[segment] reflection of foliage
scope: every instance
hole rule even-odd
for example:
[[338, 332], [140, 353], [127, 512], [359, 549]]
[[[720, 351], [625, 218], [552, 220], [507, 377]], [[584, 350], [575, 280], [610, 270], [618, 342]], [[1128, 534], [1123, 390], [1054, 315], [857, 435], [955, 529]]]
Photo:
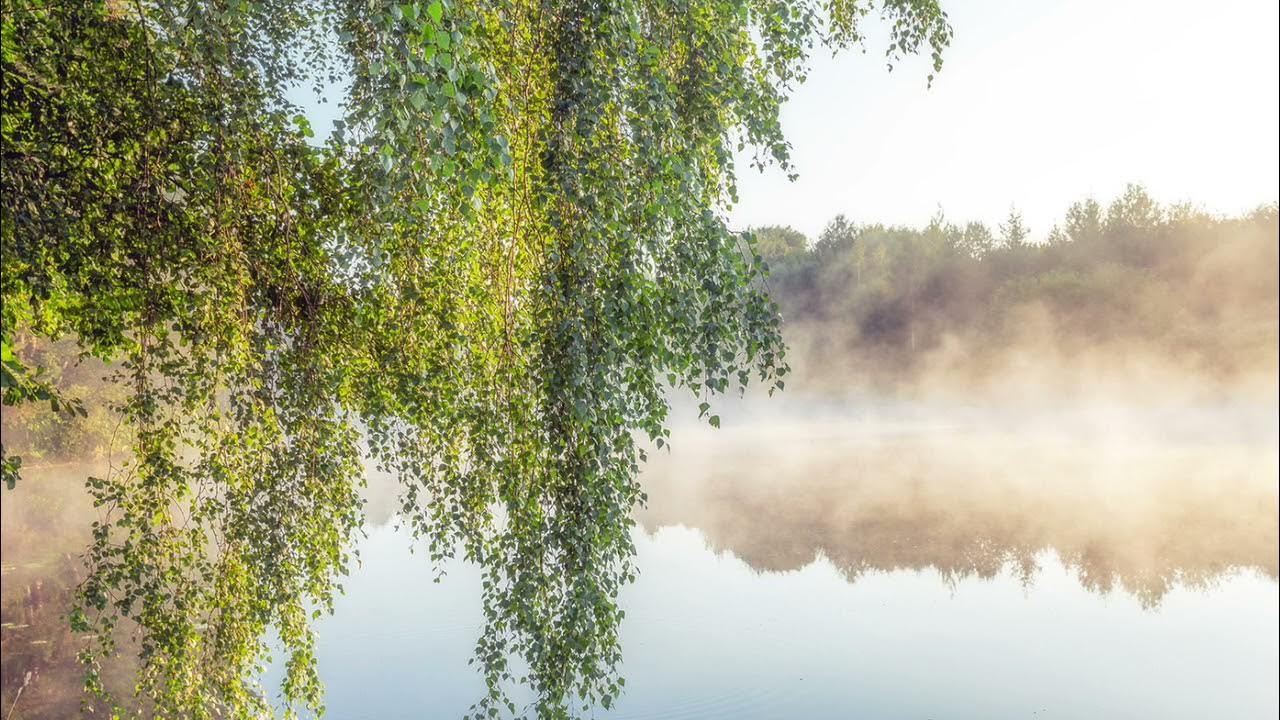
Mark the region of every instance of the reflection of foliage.
[[[948, 584], [969, 578], [989, 579], [1010, 570], [1026, 584], [1033, 583], [1045, 553], [1054, 553], [1085, 589], [1104, 594], [1119, 589], [1154, 609], [1174, 587], [1206, 587], [1243, 570], [1275, 580], [1280, 569], [1275, 450], [1262, 447], [1143, 447], [1123, 456], [1092, 457], [1078, 445], [1055, 442], [1028, 445], [1025, 435], [925, 433], [851, 439], [856, 433], [825, 419], [819, 427], [800, 424], [790, 436], [785, 423], [775, 419], [758, 428], [740, 426], [712, 443], [688, 442], [646, 471], [645, 484], [655, 500], [639, 514], [646, 528], [680, 524], [699, 529], [714, 550], [731, 552], [758, 571], [789, 572], [824, 556], [852, 583], [868, 573], [932, 569]], [[1260, 473], [1257, 467], [1270, 462], [1270, 473]]]
[[[6, 709], [15, 708], [14, 718], [74, 718], [85, 701], [82, 668], [77, 656], [88, 645], [73, 633], [67, 622], [67, 613], [73, 602], [77, 580], [73, 561], [66, 556], [46, 552], [43, 560], [12, 565], [6, 560], [3, 592], [0, 596], [0, 651], [4, 656], [3, 670], [0, 674], [0, 693]], [[129, 689], [128, 663], [114, 661], [105, 680], [117, 692]], [[110, 706], [98, 700], [89, 700], [90, 707], [99, 712], [110, 712]]]
[[[3, 16], [3, 336], [74, 337], [83, 351], [110, 363], [133, 459], [87, 485], [105, 515], [95, 531], [76, 629], [95, 631], [105, 654], [120, 618], [137, 624], [143, 652], [137, 690], [165, 716], [244, 716], [266, 709], [254, 682], [267, 627], [275, 626], [288, 655], [283, 691], [288, 705], [319, 709], [321, 695], [308, 616], [331, 607], [360, 518], [361, 426], [375, 462], [405, 483], [405, 515], [440, 559], [458, 547], [485, 567], [486, 626], [476, 654], [490, 690], [475, 713], [499, 712], [510, 680], [533, 686], [538, 716], [563, 717], [572, 698], [608, 706], [619, 691], [616, 594], [633, 573], [629, 510], [639, 501], [635, 431], [665, 441], [664, 384], [683, 385], [705, 395], [785, 373], [775, 308], [757, 286], [762, 270], [748, 238], [729, 232], [719, 211], [734, 194], [732, 156], [738, 140], [757, 148], [757, 162], [788, 162], [777, 114], [817, 37], [839, 46], [860, 40], [861, 3], [769, 0], [723, 3], [456, 2], [44, 2], [5, 0]], [[344, 123], [324, 147], [307, 142], [312, 131], [285, 99], [289, 86], [330, 76], [352, 79]], [[936, 69], [951, 32], [935, 0], [884, 0], [879, 6], [892, 24], [891, 56], [928, 46]], [[515, 679], [507, 663], [512, 654], [527, 662], [529, 673]], [[89, 685], [101, 690], [97, 664], [90, 663]]]
[[[12, 712], [14, 720], [29, 718], [66, 718], [75, 716], [86, 701], [95, 712], [110, 715], [110, 704], [83, 695], [83, 668], [76, 656], [89, 647], [87, 638], [73, 634], [67, 620], [84, 569], [77, 558], [90, 538], [89, 522], [94, 513], [76, 470], [69, 467], [42, 470], [34, 467], [25, 469], [26, 481], [20, 491], [5, 498], [0, 529], [4, 536], [0, 591], [0, 655], [4, 656], [0, 677], [0, 697], [6, 712]], [[104, 671], [104, 681], [113, 691], [128, 694], [131, 688], [135, 663], [127, 656], [110, 661]], [[126, 653], [136, 653], [138, 649], [124, 638]]]

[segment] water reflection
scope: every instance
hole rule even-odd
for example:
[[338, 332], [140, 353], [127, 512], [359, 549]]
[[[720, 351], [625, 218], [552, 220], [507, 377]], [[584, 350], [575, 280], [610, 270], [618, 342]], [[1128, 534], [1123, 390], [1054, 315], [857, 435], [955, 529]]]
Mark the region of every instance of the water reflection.
[[[1226, 428], [1222, 418], [1178, 414], [1178, 427], [1119, 432], [1115, 423], [1089, 433], [1061, 418], [977, 423], [951, 412], [944, 427], [897, 408], [894, 415], [852, 416], [841, 410], [726, 416], [723, 429], [677, 428], [675, 451], [655, 454], [643, 478], [651, 504], [638, 515], [639, 580], [621, 598], [628, 617], [622, 630], [628, 691], [614, 711], [596, 717], [635, 718], [1207, 717], [1275, 717], [1277, 549], [1280, 521], [1276, 435], [1267, 428]], [[330, 719], [460, 717], [484, 687], [467, 663], [480, 630], [480, 577], [473, 566], [453, 562], [442, 585], [394, 524], [394, 483], [372, 476], [367, 509], [372, 528], [334, 617], [320, 621], [318, 650]], [[15, 718], [70, 718], [84, 699], [75, 653], [82, 642], [67, 631], [65, 613], [79, 573], [75, 555], [87, 540], [89, 510], [76, 490], [87, 469], [64, 467], [3, 498], [2, 702]], [[128, 650], [107, 669], [107, 683], [128, 692]], [[263, 680], [268, 692], [280, 681], [277, 666]]]
[[[0, 627], [0, 700], [7, 718], [74, 718], [83, 708], [110, 717], [109, 706], [84, 694], [84, 670], [76, 655], [87, 646], [86, 639], [73, 634], [67, 618], [76, 588], [84, 575], [79, 556], [88, 543], [93, 511], [80, 483], [93, 468], [69, 465], [28, 471], [22, 489], [4, 492], [0, 508]], [[111, 692], [130, 695], [137, 645], [123, 633], [117, 639], [119, 655], [103, 666], [101, 680]]]
[[793, 570], [825, 556], [852, 582], [869, 572], [934, 568], [948, 583], [969, 577], [992, 578], [1011, 565], [1025, 583], [1033, 582], [1043, 553], [1053, 550], [1084, 587], [1103, 594], [1121, 588], [1152, 608], [1177, 584], [1203, 588], [1236, 569], [1254, 570], [1276, 580], [1280, 539], [1275, 442], [1166, 443], [1157, 438], [1126, 438], [1114, 442], [1027, 431], [897, 428], [824, 418], [813, 422], [744, 422], [717, 432], [682, 427], [675, 451], [658, 454], [644, 476], [651, 504], [638, 517], [647, 529], [679, 524], [700, 530], [714, 550], [731, 552], [759, 571]]

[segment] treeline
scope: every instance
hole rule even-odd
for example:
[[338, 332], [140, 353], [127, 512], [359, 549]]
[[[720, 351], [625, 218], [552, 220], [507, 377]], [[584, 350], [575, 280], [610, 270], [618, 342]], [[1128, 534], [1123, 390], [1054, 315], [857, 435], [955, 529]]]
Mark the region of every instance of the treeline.
[[939, 214], [925, 228], [858, 224], [838, 215], [813, 242], [794, 229], [774, 226], [755, 229], [758, 249], [771, 265], [770, 290], [781, 307], [790, 341], [801, 360], [833, 369], [856, 367], [879, 377], [903, 376], [920, 370], [949, 347], [967, 371], [997, 365], [1001, 354], [1014, 348], [1054, 352], [1055, 361], [1089, 352], [1150, 353], [1193, 372], [1221, 377], [1259, 371], [1275, 373], [1277, 338], [1277, 205], [1271, 204], [1239, 217], [1217, 217], [1187, 205], [1161, 206], [1139, 186], [1132, 187], [1105, 207], [1091, 198], [1071, 205], [1061, 223], [1036, 238], [1015, 210], [994, 230], [979, 222], [955, 224]]

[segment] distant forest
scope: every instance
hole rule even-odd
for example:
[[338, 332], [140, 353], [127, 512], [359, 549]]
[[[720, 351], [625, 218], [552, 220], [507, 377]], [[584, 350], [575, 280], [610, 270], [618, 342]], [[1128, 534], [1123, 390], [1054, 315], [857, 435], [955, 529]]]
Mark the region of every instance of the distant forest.
[[955, 224], [939, 214], [924, 228], [862, 224], [837, 215], [814, 241], [790, 227], [756, 227], [757, 248], [771, 266], [770, 291], [780, 307], [797, 363], [824, 367], [828, 374], [859, 372], [876, 379], [906, 378], [947, 356], [948, 371], [980, 373], [994, 368], [1009, 350], [1051, 354], [1054, 362], [1111, 352], [1118, 361], [1137, 354], [1155, 357], [1196, 375], [1229, 378], [1251, 373], [1276, 374], [1279, 279], [1277, 204], [1270, 204], [1238, 217], [1216, 217], [1187, 204], [1162, 207], [1140, 186], [1133, 186], [1107, 206], [1091, 199], [1070, 205], [1061, 224], [1036, 237], [1015, 210], [994, 230], [979, 222]]

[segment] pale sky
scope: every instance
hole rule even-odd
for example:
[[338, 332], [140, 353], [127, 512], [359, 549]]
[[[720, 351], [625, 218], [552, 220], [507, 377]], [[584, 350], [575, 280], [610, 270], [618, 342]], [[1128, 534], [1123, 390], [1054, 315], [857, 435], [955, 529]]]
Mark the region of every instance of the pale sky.
[[868, 41], [867, 53], [817, 54], [811, 74], [784, 111], [783, 120], [800, 178], [792, 183], [776, 168], [762, 174], [739, 162], [740, 202], [730, 215], [734, 225], [790, 224], [813, 238], [836, 213], [845, 213], [855, 221], [923, 224], [941, 208], [950, 221], [984, 220], [993, 227], [1016, 204], [1036, 237], [1043, 237], [1071, 202], [1090, 195], [1105, 203], [1131, 182], [1142, 183], [1161, 202], [1190, 200], [1211, 211], [1233, 213], [1278, 199], [1279, 149], [1277, 4], [1272, 0], [1214, 2], [1166, 0], [943, 0], [955, 33], [942, 73], [926, 88], [927, 64], [922, 60], [902, 63], [890, 74], [883, 63], [883, 42]]
[[[759, 174], [743, 157], [739, 161], [740, 201], [729, 216], [735, 228], [766, 224], [792, 225], [812, 238], [839, 212], [858, 222], [925, 224], [940, 208], [951, 222], [982, 220], [994, 228], [1014, 205], [1021, 211], [1035, 238], [1043, 238], [1071, 202], [1090, 196], [1107, 203], [1130, 182], [1142, 183], [1161, 202], [1191, 201], [1214, 213], [1237, 213], [1280, 198], [1279, 21], [1275, 0], [941, 0], [955, 30], [942, 73], [927, 88], [928, 60], [910, 57], [889, 73], [884, 62], [884, 24], [868, 17], [866, 52], [814, 53], [811, 76], [782, 111], [799, 179], [792, 183], [776, 167]], [[301, 90], [293, 98], [307, 109], [318, 132], [326, 134], [338, 109], [334, 103], [319, 106]]]

